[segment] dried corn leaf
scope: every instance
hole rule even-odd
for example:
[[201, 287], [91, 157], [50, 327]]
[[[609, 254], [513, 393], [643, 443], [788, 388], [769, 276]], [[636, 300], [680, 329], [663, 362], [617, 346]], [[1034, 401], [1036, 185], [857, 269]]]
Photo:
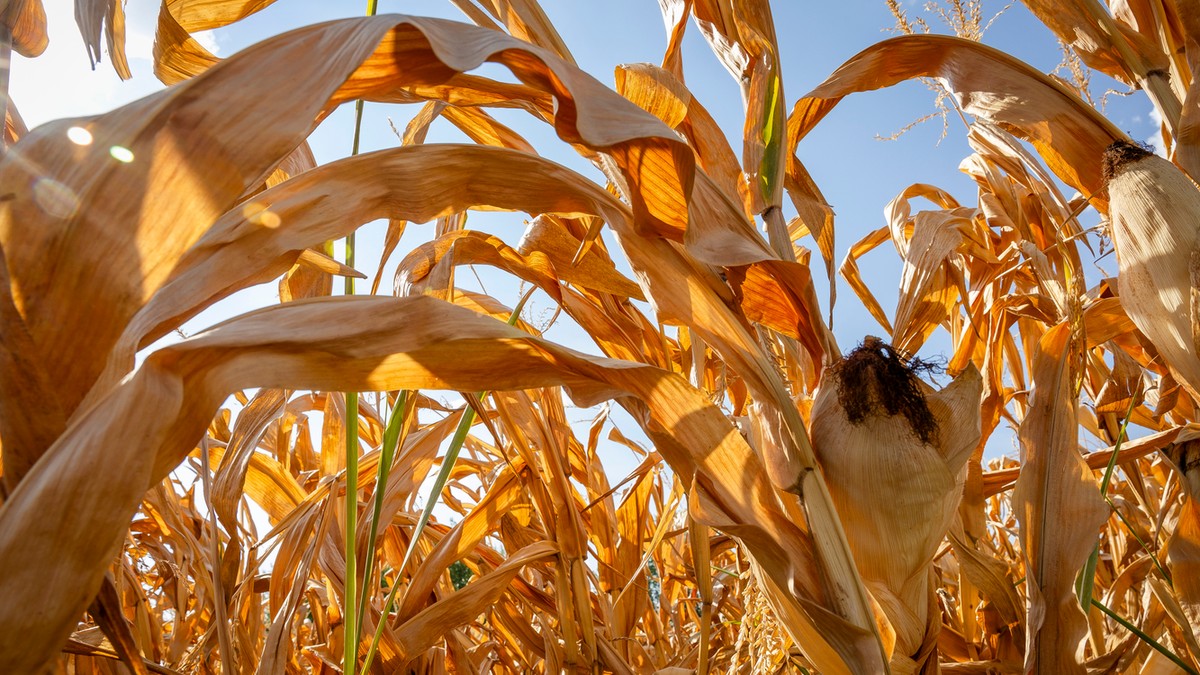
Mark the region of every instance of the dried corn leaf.
[[[552, 67], [514, 58], [522, 44], [493, 32], [435, 20], [415, 20], [391, 34], [396, 19], [374, 18], [310, 27], [245, 50], [208, 75], [88, 122], [74, 121], [44, 126], [22, 143], [23, 157], [38, 158], [40, 165], [9, 161], [4, 168], [5, 181], [31, 187], [5, 204], [0, 239], [6, 253], [18, 308], [28, 317], [31, 334], [42, 350], [66, 350], [77, 357], [57, 364], [50, 375], [60, 384], [64, 408], [73, 410], [98, 374], [102, 359], [126, 321], [170, 275], [180, 256], [243, 191], [262, 180], [279, 160], [297, 146], [321, 114], [346, 98], [395, 89], [399, 79], [415, 83], [448, 78], [452, 72], [437, 59], [442, 56], [464, 70], [481, 64], [486, 53], [506, 53], [518, 75], [555, 89], [564, 101], [580, 94], [581, 105], [561, 105], [562, 133], [612, 150], [636, 184], [643, 176], [657, 191], [633, 200], [635, 212], [655, 223], [654, 212], [677, 222], [687, 211], [676, 206], [686, 200], [685, 148], [656, 120], [635, 119], [645, 114], [576, 69], [556, 61]], [[98, 276], [112, 251], [137, 250], [143, 262]], [[44, 256], [49, 249], [74, 262], [72, 283], [50, 281], [49, 271], [62, 269]], [[263, 74], [281, 66], [287, 70], [278, 94], [244, 96], [267, 80]], [[89, 146], [74, 146], [63, 135], [70, 123], [86, 126], [97, 141]], [[193, 115], [205, 116], [205, 130], [221, 130], [200, 144], [188, 139], [201, 131], [185, 120]], [[344, 46], [335, 61], [326, 59], [311, 47], [323, 40]], [[130, 163], [117, 162], [107, 151], [112, 147], [126, 148], [134, 158]], [[642, 134], [648, 145], [631, 155], [629, 140]], [[421, 25], [440, 46], [436, 55], [416, 26]], [[189, 168], [178, 172], [151, 170], [165, 164]], [[45, 227], [13, 227], [13, 222], [45, 222]], [[94, 288], [96, 296], [78, 296], [76, 287]], [[298, 79], [310, 84], [303, 91], [287, 84]], [[335, 92], [363, 61], [356, 78]], [[88, 327], [87, 331], [70, 330], [71, 320]], [[553, 79], [544, 77], [550, 67], [561, 71]], [[417, 52], [400, 50], [400, 44], [411, 44]], [[46, 205], [46, 194], [55, 195], [55, 204]], [[473, 39], [483, 46], [483, 53], [471, 46]], [[90, 208], [78, 208], [84, 195]], [[377, 48], [381, 57], [367, 59]]]
[[1117, 20], [1109, 13], [1109, 9], [1096, 0], [1071, 0], [1067, 2], [1046, 0], [1022, 0], [1032, 13], [1075, 51], [1088, 66], [1130, 84], [1140, 84], [1148, 71], [1167, 69], [1167, 57], [1156, 42], [1152, 41], [1125, 22]]
[[1060, 179], [1094, 199], [1096, 207], [1106, 211], [1107, 202], [1096, 196], [1103, 185], [1099, 163], [1105, 147], [1125, 134], [1059, 83], [1005, 53], [969, 40], [929, 34], [898, 37], [873, 45], [845, 63], [820, 86], [798, 101], [788, 120], [789, 151], [794, 154], [796, 146], [845, 95], [887, 87], [915, 77], [937, 77], [954, 94], [965, 112], [992, 121], [1033, 145]]
[[4, 25], [9, 32], [12, 49], [22, 56], [29, 58], [40, 56], [48, 45], [47, 22], [42, 0], [7, 0], [0, 10], [0, 24]]
[[1194, 642], [1200, 639], [1200, 446], [1196, 439], [1171, 445], [1165, 452], [1180, 475], [1183, 488], [1183, 502], [1177, 525], [1168, 543], [1166, 557], [1174, 582], [1173, 590], [1188, 622], [1180, 627], [1190, 632], [1189, 638]]
[[748, 181], [752, 186], [750, 203], [752, 213], [761, 213], [770, 208], [778, 208], [781, 203], [785, 165], [783, 158], [785, 113], [783, 89], [774, 23], [769, 4], [766, 0], [694, 0], [691, 9], [692, 16], [718, 59], [741, 86], [746, 113], [743, 135], [743, 170]]
[[401, 659], [410, 658], [424, 651], [446, 635], [448, 631], [471, 620], [494, 603], [510, 585], [522, 568], [542, 559], [560, 555], [552, 542], [540, 542], [514, 552], [497, 568], [470, 583], [463, 589], [449, 598], [433, 605], [415, 616], [396, 630], [395, 635]]
[[1078, 428], [1075, 380], [1079, 375], [1074, 364], [1076, 344], [1070, 324], [1060, 324], [1046, 333], [1039, 342], [1032, 372], [1034, 387], [1029, 413], [1021, 425], [1022, 468], [1011, 500], [1021, 527], [1022, 552], [1027, 572], [1025, 583], [1029, 597], [1025, 668], [1065, 674], [1085, 672], [1077, 651], [1086, 632], [1086, 622], [1074, 590], [1075, 577], [1087, 558], [1108, 512], [1091, 471], [1078, 454]]
[[168, 86], [196, 76], [220, 60], [192, 37], [193, 33], [228, 26], [273, 4], [274, 0], [163, 0], [159, 13], [154, 46], [154, 73]]
[[125, 53], [125, 27], [124, 4], [121, 0], [75, 0], [75, 17], [93, 67], [101, 61], [101, 34], [102, 28], [105, 36], [109, 55], [115, 71], [122, 80], [130, 79], [131, 75]]
[[[776, 582], [806, 604], [823, 605], [821, 585], [811, 574], [817, 565], [806, 537], [783, 514], [754, 454], [714, 406], [679, 378], [651, 367], [592, 358], [532, 338], [491, 319], [425, 297], [402, 299], [359, 298], [300, 301], [244, 315], [195, 339], [155, 352], [131, 380], [118, 387], [79, 418], [0, 508], [0, 543], [17, 554], [0, 559], [0, 585], [11, 602], [0, 613], [0, 625], [29, 625], [28, 608], [36, 595], [42, 618], [34, 639], [19, 631], [0, 631], [21, 643], [21, 648], [0, 649], [6, 669], [22, 671], [42, 662], [57, 650], [97, 584], [144, 490], [186, 455], [227, 392], [254, 386], [365, 390], [406, 388], [493, 389], [564, 384], [581, 405], [628, 391], [648, 403], [644, 423], [677, 473], [696, 476], [712, 517], [732, 524]], [[80, 592], [47, 598], [44, 588], [68, 577]], [[126, 467], [123, 477], [96, 468], [114, 462]], [[125, 420], [137, 413], [143, 421], [132, 434]], [[839, 636], [849, 629], [825, 625], [825, 635]], [[56, 498], [66, 490], [75, 496], [70, 502]], [[55, 536], [39, 534], [52, 522]]]

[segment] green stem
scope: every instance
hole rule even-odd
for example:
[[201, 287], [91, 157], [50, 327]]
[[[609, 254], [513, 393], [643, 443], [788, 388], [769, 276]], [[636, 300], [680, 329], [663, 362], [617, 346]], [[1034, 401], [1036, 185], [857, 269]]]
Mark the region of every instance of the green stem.
[[[357, 596], [358, 574], [356, 556], [358, 455], [358, 392], [347, 392], [346, 397], [346, 521], [345, 560], [344, 642], [343, 671], [346, 675], [354, 675], [356, 671], [359, 636], [359, 619], [361, 612], [358, 608]], [[355, 121], [352, 145], [352, 157], [359, 154], [363, 108], [363, 101], [358, 99], [355, 108]], [[351, 231], [345, 238], [345, 263], [347, 267], [355, 267], [355, 232]], [[344, 279], [344, 295], [355, 295], [355, 279], [347, 275]], [[377, 11], [377, 0], [368, 0], [367, 15], [372, 17]]]
[[[457, 458], [474, 422], [475, 410], [468, 405], [464, 410], [459, 423], [448, 447], [440, 469], [400, 565], [396, 569], [397, 577], [386, 598], [376, 630], [364, 661], [363, 672], [368, 672], [400, 587], [400, 578], [414, 554], [417, 545], [456, 463]], [[507, 322], [510, 326], [515, 325], [526, 303], [537, 288], [533, 287], [525, 293], [511, 313]], [[477, 394], [478, 399], [484, 398], [488, 393], [482, 391]]]
[[1092, 605], [1099, 609], [1105, 614], [1134, 634], [1149, 646], [1162, 654], [1190, 675], [1200, 675], [1189, 664], [1128, 621], [1103, 604], [1093, 598]]
[[[346, 407], [346, 510], [344, 634], [345, 643], [343, 667], [345, 675], [354, 675], [357, 663], [357, 648], [359, 641], [357, 618], [357, 576], [356, 545], [357, 525], [358, 433], [358, 392], [347, 392], [345, 397]], [[350, 232], [345, 238], [345, 265], [352, 268], [355, 263], [355, 232]], [[356, 101], [356, 116], [352, 155], [358, 155], [362, 112], [362, 100]], [[355, 279], [347, 275], [344, 279], [344, 295], [355, 295]]]
[[356, 610], [357, 604], [357, 563], [356, 558], [358, 470], [358, 393], [347, 393], [346, 398], [346, 493], [345, 507], [346, 515], [345, 540], [345, 595], [343, 615], [344, 627], [344, 651], [343, 672], [349, 675], [354, 675], [357, 663], [358, 631]]
[[[363, 588], [367, 587], [372, 576], [375, 556], [376, 542], [389, 473], [397, 449], [399, 445], [401, 433], [414, 398], [409, 391], [401, 391], [393, 408], [392, 415], [387, 424], [384, 433], [374, 490], [372, 517], [364, 566]], [[365, 592], [360, 595], [357, 613], [357, 626], [362, 626], [366, 607], [370, 594]]]
[[[1173, 588], [1172, 578], [1159, 560], [1157, 555], [1141, 537], [1128, 519], [1117, 507], [1108, 494], [1117, 461], [1122, 445], [1127, 439], [1127, 429], [1137, 402], [1136, 396], [1130, 403], [1119, 429], [1118, 437], [1104, 473], [1100, 487], [1101, 496], [1128, 532], [1148, 555], [1165, 582]], [[1098, 564], [1099, 550], [1099, 542], [1097, 542], [1082, 571], [1077, 586], [1077, 591], [1081, 606], [1086, 610], [1092, 598], [1095, 570]]]
[[[1097, 540], [1078, 578], [1076, 589], [1081, 608], [1086, 613], [1093, 596], [1096, 569], [1098, 565], [1100, 544]], [[1116, 460], [1126, 436], [1126, 431], [1137, 402], [1137, 397], [1133, 396], [1131, 400], [1118, 432], [1118, 437], [1106, 468], [1100, 487], [1101, 496], [1113, 509], [1114, 513], [1121, 517], [1120, 513], [1113, 505], [1107, 494], [1115, 468]]]

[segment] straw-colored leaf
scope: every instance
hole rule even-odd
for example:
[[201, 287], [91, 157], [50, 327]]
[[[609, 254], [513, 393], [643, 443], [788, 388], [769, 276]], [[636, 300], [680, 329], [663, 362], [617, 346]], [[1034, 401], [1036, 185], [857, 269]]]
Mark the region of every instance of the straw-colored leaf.
[[[450, 0], [476, 26], [397, 15], [311, 25], [218, 59], [201, 45], [262, 30], [270, 0], [167, 0], [130, 9], [130, 27], [158, 21], [153, 67], [171, 88], [107, 114], [27, 129], [8, 100], [0, 207], [0, 598], [0, 670], [84, 672], [787, 672], [1191, 672], [1198, 658], [1194, 457], [1200, 263], [1190, 234], [1195, 216], [1200, 14], [1194, 1], [1025, 3], [1063, 41], [1063, 65], [1048, 76], [980, 43], [920, 33], [941, 23], [977, 41], [987, 32], [982, 3], [887, 4], [906, 36], [867, 48], [796, 105], [783, 143], [783, 49], [794, 36], [762, 0], [661, 0], [667, 39], [662, 65], [619, 65], [612, 88], [579, 68], [547, 5], [534, 0]], [[799, 143], [843, 96], [912, 79], [930, 86], [940, 112], [961, 112], [969, 153], [958, 165], [977, 189], [971, 200], [919, 183], [886, 206], [884, 227], [860, 232], [841, 266], [859, 301], [897, 344], [842, 357], [815, 289], [809, 247], [833, 270], [835, 193], [800, 162]], [[1161, 141], [1177, 166], [1130, 151], [1104, 175], [1104, 148], [1124, 136], [1093, 101], [1088, 64], [1135, 86], [1162, 115]], [[386, 103], [400, 146], [321, 165], [306, 142], [344, 101]], [[745, 124], [722, 130], [683, 50], [690, 22], [741, 87]], [[331, 297], [334, 276], [362, 278], [352, 259], [334, 260], [334, 239], [355, 234], [367, 253], [377, 218], [389, 221], [371, 295], [396, 266], [395, 298]], [[126, 73], [124, 2], [78, 0], [85, 51]], [[243, 314], [190, 338], [181, 329], [242, 288], [277, 282], [281, 304]], [[0, 13], [18, 54], [43, 48], [46, 22], [38, 0], [13, 0]], [[939, 392], [912, 377], [939, 344], [958, 379]], [[883, 394], [847, 362], [900, 365]], [[903, 267], [894, 287], [858, 268], [894, 254]], [[543, 158], [569, 148], [602, 174], [600, 180]], [[580, 406], [610, 400], [584, 431], [564, 395]], [[468, 146], [425, 143], [443, 130], [463, 136]], [[613, 453], [632, 453], [636, 467], [613, 475]], [[542, 339], [544, 332], [603, 356], [586, 355]], [[437, 493], [421, 489], [441, 465]], [[797, 211], [786, 223], [781, 189]], [[1021, 458], [993, 456], [1011, 442]]]
[[[98, 376], [104, 357], [129, 319], [170, 276], [177, 260], [241, 194], [258, 182], [301, 141], [326, 106], [335, 106], [344, 96], [364, 94], [361, 85], [348, 84], [335, 91], [377, 47], [386, 56], [357, 72], [378, 91], [381, 74], [419, 82], [423, 76], [412, 65], [417, 54], [393, 55], [392, 19], [380, 18], [343, 22], [305, 29], [244, 51], [201, 77], [97, 119], [44, 126], [22, 143], [21, 156], [42, 158], [39, 167], [27, 162], [6, 162], [5, 183], [30, 186], [5, 204], [0, 236], [14, 286], [22, 290], [14, 296], [39, 350], [73, 352], [73, 360], [53, 360], [49, 376], [59, 384], [58, 397], [67, 411], [73, 410]], [[636, 109], [577, 70], [559, 62], [559, 94], [570, 97], [571, 88], [597, 92], [573, 118], [577, 135], [621, 155], [620, 142], [648, 133], [648, 147], [625, 163], [632, 180], [644, 176], [667, 191], [634, 201], [635, 214], [657, 212], [674, 221], [682, 211], [667, 206], [682, 199], [683, 176], [674, 172], [680, 145], [656, 119], [634, 121]], [[418, 51], [434, 71], [445, 72], [439, 56], [467, 69], [482, 63], [482, 55], [462, 48], [471, 42], [460, 35], [465, 29], [495, 52], [522, 44], [487, 31], [433, 20], [413, 20], [394, 35], [416, 37], [418, 22], [446, 49], [435, 56], [427, 41]], [[234, 106], [226, 92], [245, 92], [277, 64], [286, 64], [288, 77], [280, 79], [280, 95], [256, 95]], [[76, 295], [72, 284], [51, 283], [47, 275], [56, 266], [44, 256], [49, 250], [75, 262], [76, 280], [97, 293], [86, 298]], [[138, 250], [145, 263], [108, 271], [99, 279], [105, 257], [118, 250]], [[196, 131], [182, 119], [203, 113], [214, 135], [196, 149], [186, 139]], [[624, 103], [634, 110], [599, 120], [585, 112], [594, 101], [604, 100], [607, 92], [609, 103]], [[345, 45], [334, 62], [315, 57], [309, 45], [324, 38]], [[96, 142], [80, 147], [68, 141], [64, 129], [71, 124], [85, 124]], [[125, 164], [108, 154], [111, 147], [127, 148], [134, 160]], [[181, 172], [155, 171], [164, 161], [191, 168]], [[518, 73], [534, 78], [530, 63], [513, 61]], [[13, 227], [13, 221], [46, 223], [44, 227]], [[286, 84], [296, 79], [310, 84], [303, 91]], [[87, 327], [87, 331], [70, 330], [70, 322]], [[93, 234], [105, 231], [101, 246]], [[108, 226], [110, 222], [123, 223], [123, 230]], [[36, 458], [40, 447], [27, 449]]]
[[1166, 560], [1174, 581], [1173, 588], [1187, 621], [1181, 628], [1190, 632], [1192, 641], [1200, 641], [1200, 496], [1200, 452], [1194, 439], [1168, 447], [1165, 452], [1181, 476], [1183, 498], [1178, 523], [1167, 546]]
[[[811, 576], [816, 561], [810, 543], [778, 506], [758, 460], [716, 408], [677, 377], [651, 367], [589, 358], [529, 337], [494, 320], [426, 298], [375, 299], [299, 301], [249, 315], [223, 325], [194, 340], [160, 350], [132, 377], [81, 415], [0, 509], [0, 542], [11, 552], [13, 542], [38, 542], [0, 560], [2, 592], [14, 601], [0, 617], [0, 625], [30, 625], [25, 609], [36, 595], [41, 612], [35, 641], [18, 631], [4, 631], [23, 646], [0, 649], [7, 668], [19, 671], [44, 661], [68, 633], [97, 583], [143, 490], [179, 462], [228, 391], [257, 386], [327, 389], [445, 388], [466, 390], [565, 385], [580, 404], [588, 405], [626, 390], [650, 403], [645, 424], [676, 471], [697, 479], [696, 489], [708, 496], [708, 512], [734, 528], [777, 582], [815, 603], [824, 595], [819, 581]], [[148, 399], [158, 403], [137, 434], [130, 434], [124, 419]], [[42, 588], [68, 577], [82, 593], [45, 598]], [[126, 467], [126, 475], [102, 480], [85, 467], [118, 462]], [[51, 522], [60, 535], [46, 538], [37, 533]], [[69, 503], [54, 498], [65, 491], [75, 495]], [[91, 451], [95, 446], [109, 449], [102, 455]], [[843, 629], [825, 627], [831, 636]]]
[[31, 58], [42, 54], [49, 42], [47, 34], [47, 20], [42, 0], [8, 0], [0, 11], [0, 21], [10, 33], [12, 49], [23, 56]]
[[[1066, 183], [1089, 196], [1096, 196], [1103, 185], [1099, 162], [1107, 145], [1125, 136], [1114, 125], [1057, 82], [1002, 51], [968, 40], [931, 34], [902, 36], [881, 42], [849, 60], [818, 87], [797, 102], [788, 120], [788, 139], [791, 151], [845, 95], [882, 88], [918, 77], [938, 77], [956, 97], [965, 112], [995, 122], [1035, 146], [1053, 172]], [[1107, 202], [1098, 196], [1094, 203], [1103, 210]]]
[[1108, 8], [1096, 0], [1072, 0], [1068, 2], [1051, 2], [1047, 0], [1023, 0], [1024, 4], [1051, 30], [1074, 49], [1088, 66], [1131, 84], [1140, 82], [1150, 70], [1167, 68], [1167, 57], [1156, 44], [1124, 22], [1115, 20]]
[[1093, 475], [1077, 451], [1078, 422], [1074, 380], [1078, 377], [1073, 350], [1077, 349], [1070, 324], [1060, 324], [1046, 333], [1039, 343], [1032, 374], [1034, 388], [1030, 412], [1019, 428], [1024, 453], [1022, 469], [1011, 499], [1021, 526], [1022, 552], [1027, 572], [1025, 580], [1029, 601], [1025, 667], [1043, 672], [1066, 673], [1085, 672], [1077, 650], [1086, 633], [1086, 622], [1074, 592], [1075, 578], [1090, 553], [1107, 512]]
[[108, 54], [114, 69], [120, 78], [128, 81], [132, 76], [125, 53], [125, 22], [124, 3], [117, 0], [77, 0], [75, 4], [75, 17], [93, 67], [102, 60], [101, 33], [103, 29]]

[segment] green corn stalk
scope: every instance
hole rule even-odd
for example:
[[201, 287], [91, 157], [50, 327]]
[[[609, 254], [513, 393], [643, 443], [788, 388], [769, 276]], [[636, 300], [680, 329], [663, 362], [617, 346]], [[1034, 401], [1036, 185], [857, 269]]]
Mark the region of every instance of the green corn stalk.
[[[346, 397], [346, 482], [345, 508], [346, 512], [345, 547], [344, 640], [343, 671], [346, 675], [354, 675], [356, 671], [359, 636], [357, 589], [357, 562], [356, 558], [358, 470], [358, 392], [347, 392]], [[355, 106], [355, 122], [351, 156], [359, 155], [363, 109], [363, 101], [358, 99]], [[355, 263], [355, 234], [352, 230], [345, 238], [345, 265], [352, 268]], [[344, 290], [346, 295], [355, 295], [354, 277], [346, 276]], [[368, 0], [367, 15], [372, 17], [377, 12], [377, 0]]]
[[[397, 574], [402, 574], [410, 561], [425, 527], [452, 472], [459, 454], [473, 424], [475, 417], [474, 411], [469, 405], [464, 411], [449, 445], [440, 469], [400, 565], [396, 568]], [[396, 582], [387, 595], [376, 630], [363, 665], [363, 672], [368, 672], [372, 662], [388, 616], [394, 604], [400, 584]], [[510, 326], [515, 325], [528, 299], [536, 289], [535, 287], [526, 292], [513, 310], [507, 322]], [[475, 398], [482, 399], [488, 392], [479, 392]]]

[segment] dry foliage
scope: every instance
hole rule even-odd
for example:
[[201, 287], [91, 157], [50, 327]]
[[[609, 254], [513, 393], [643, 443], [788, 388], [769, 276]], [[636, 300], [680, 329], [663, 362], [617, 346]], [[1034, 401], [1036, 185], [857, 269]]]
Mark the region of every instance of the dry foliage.
[[[612, 90], [580, 69], [536, 0], [452, 0], [473, 24], [386, 15], [306, 26], [218, 60], [190, 36], [259, 12], [270, 0], [165, 0], [159, 14], [154, 70], [170, 88], [107, 114], [26, 128], [10, 103], [0, 173], [0, 673], [678, 672], [965, 673], [1195, 672], [1200, 666], [1200, 216], [1200, 113], [1192, 70], [1200, 49], [1200, 9], [1183, 0], [1024, 2], [1072, 51], [1077, 85], [1091, 68], [1144, 91], [1161, 114], [1172, 161], [1148, 155], [1064, 83], [984, 44], [980, 2], [934, 8], [963, 38], [909, 29], [854, 56], [787, 112], [772, 16], [767, 0], [659, 0], [670, 40], [661, 65], [623, 65]], [[928, 77], [962, 115], [973, 152], [961, 165], [978, 186], [978, 203], [965, 205], [934, 185], [914, 184], [885, 206], [886, 223], [850, 246], [839, 272], [886, 333], [842, 357], [811, 282], [807, 236], [834, 276], [834, 214], [799, 158], [799, 143], [844, 96]], [[394, 148], [317, 166], [305, 138], [340, 104], [355, 100], [422, 106]], [[682, 81], [682, 35], [692, 21], [742, 88], [747, 118], [740, 153]], [[489, 266], [544, 294], [595, 343], [568, 349], [518, 317], [520, 302], [456, 287], [457, 267]], [[377, 218], [390, 223], [370, 296], [333, 296], [333, 277], [365, 277], [328, 245]], [[147, 348], [217, 301], [251, 285], [278, 281], [281, 303], [243, 314], [169, 346]], [[120, 0], [75, 0], [80, 31], [93, 59], [104, 51], [124, 78], [124, 7]], [[604, 172], [603, 185], [540, 156], [531, 143], [488, 113], [493, 107], [523, 110]], [[1, 46], [33, 57], [47, 44], [41, 0], [3, 2]], [[858, 258], [889, 241], [903, 262], [897, 309], [889, 318], [858, 270]], [[1089, 283], [1084, 264], [1099, 236], [1078, 223], [1087, 208], [1106, 219], [1121, 274]], [[939, 328], [951, 337], [950, 383], [939, 391], [922, 380], [915, 354]], [[466, 228], [470, 210], [522, 211], [533, 218], [519, 244]], [[621, 406], [653, 444], [642, 448], [601, 412], [585, 431], [568, 422], [568, 404]], [[1003, 422], [1019, 430], [1020, 458], [984, 462], [984, 447]], [[626, 446], [640, 461], [628, 476], [609, 476], [600, 461], [603, 443]], [[396, 250], [408, 224], [438, 220], [431, 239], [407, 252]], [[434, 122], [460, 128], [475, 144], [425, 143]], [[510, 70], [519, 85], [471, 73], [487, 61]], [[393, 295], [376, 293], [391, 256], [399, 257]], [[430, 499], [455, 516], [423, 519]], [[438, 467], [445, 489], [423, 493]], [[447, 406], [434, 391], [461, 392]], [[784, 196], [799, 215], [785, 222]]]

